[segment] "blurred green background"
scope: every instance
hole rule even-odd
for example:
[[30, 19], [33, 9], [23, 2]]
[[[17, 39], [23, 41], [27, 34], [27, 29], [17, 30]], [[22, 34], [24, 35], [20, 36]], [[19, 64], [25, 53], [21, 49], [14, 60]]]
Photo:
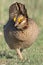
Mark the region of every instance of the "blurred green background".
[[[0, 61], [2, 62], [0, 64], [4, 62], [5, 64], [4, 60], [9, 59], [8, 60], [8, 62], [6, 62], [6, 65], [43, 65], [43, 0], [0, 0], [0, 60], [2, 60], [4, 61]], [[23, 53], [22, 53], [25, 58], [26, 56], [26, 60], [23, 61], [23, 62], [20, 60], [19, 59], [17, 56], [16, 52], [14, 51], [16, 50], [13, 50], [9, 49], [9, 48], [5, 41], [3, 31], [3, 26], [7, 23], [9, 16], [9, 6], [14, 3], [16, 2], [19, 2], [25, 4], [26, 10], [27, 8], [28, 16], [33, 19], [34, 19], [37, 24], [39, 27], [41, 31], [38, 38], [37, 39], [34, 43], [30, 48], [24, 49]]]

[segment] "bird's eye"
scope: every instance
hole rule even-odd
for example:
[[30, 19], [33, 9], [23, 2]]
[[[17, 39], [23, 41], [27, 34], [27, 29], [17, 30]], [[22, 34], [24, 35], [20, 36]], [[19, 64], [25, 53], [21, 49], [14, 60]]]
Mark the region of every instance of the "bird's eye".
[[23, 21], [19, 22], [20, 25], [21, 22]]
[[17, 21], [20, 23], [21, 23], [24, 18], [23, 15], [22, 17], [18, 17]]

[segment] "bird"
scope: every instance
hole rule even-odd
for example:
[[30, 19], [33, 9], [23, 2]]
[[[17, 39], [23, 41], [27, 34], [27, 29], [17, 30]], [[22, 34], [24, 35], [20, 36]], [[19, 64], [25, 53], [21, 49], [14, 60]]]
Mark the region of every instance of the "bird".
[[27, 11], [25, 5], [21, 3], [16, 2], [12, 4], [9, 8], [9, 18], [8, 22], [4, 25], [4, 37], [6, 42], [11, 49], [15, 49], [20, 59], [23, 60], [22, 51], [25, 49], [30, 47], [34, 42], [37, 38], [39, 33], [39, 28], [35, 21], [32, 19], [28, 17]]

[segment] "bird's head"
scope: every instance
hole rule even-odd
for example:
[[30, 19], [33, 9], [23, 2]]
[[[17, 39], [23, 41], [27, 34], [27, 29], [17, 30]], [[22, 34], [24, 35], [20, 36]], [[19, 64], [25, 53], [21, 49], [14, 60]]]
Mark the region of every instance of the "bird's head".
[[27, 23], [28, 19], [27, 11], [24, 5], [25, 4], [22, 4], [17, 2], [13, 4], [12, 4], [9, 9], [9, 19], [13, 19], [14, 24], [15, 22], [14, 26], [18, 28], [18, 29], [22, 29]]
[[19, 17], [14, 17], [13, 20], [15, 24], [13, 25], [19, 29], [21, 29], [25, 27], [27, 23], [27, 18], [25, 16], [21, 15], [17, 16]]

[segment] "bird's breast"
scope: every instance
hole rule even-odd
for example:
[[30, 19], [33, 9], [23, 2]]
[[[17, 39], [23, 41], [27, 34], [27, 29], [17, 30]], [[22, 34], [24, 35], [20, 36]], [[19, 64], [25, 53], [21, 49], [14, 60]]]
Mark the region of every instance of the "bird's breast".
[[37, 38], [39, 31], [37, 24], [33, 21], [30, 21], [27, 29], [22, 31], [16, 31], [14, 32], [14, 36], [18, 39], [24, 41], [28, 41], [29, 43], [33, 43], [31, 42], [35, 41], [36, 37]]

